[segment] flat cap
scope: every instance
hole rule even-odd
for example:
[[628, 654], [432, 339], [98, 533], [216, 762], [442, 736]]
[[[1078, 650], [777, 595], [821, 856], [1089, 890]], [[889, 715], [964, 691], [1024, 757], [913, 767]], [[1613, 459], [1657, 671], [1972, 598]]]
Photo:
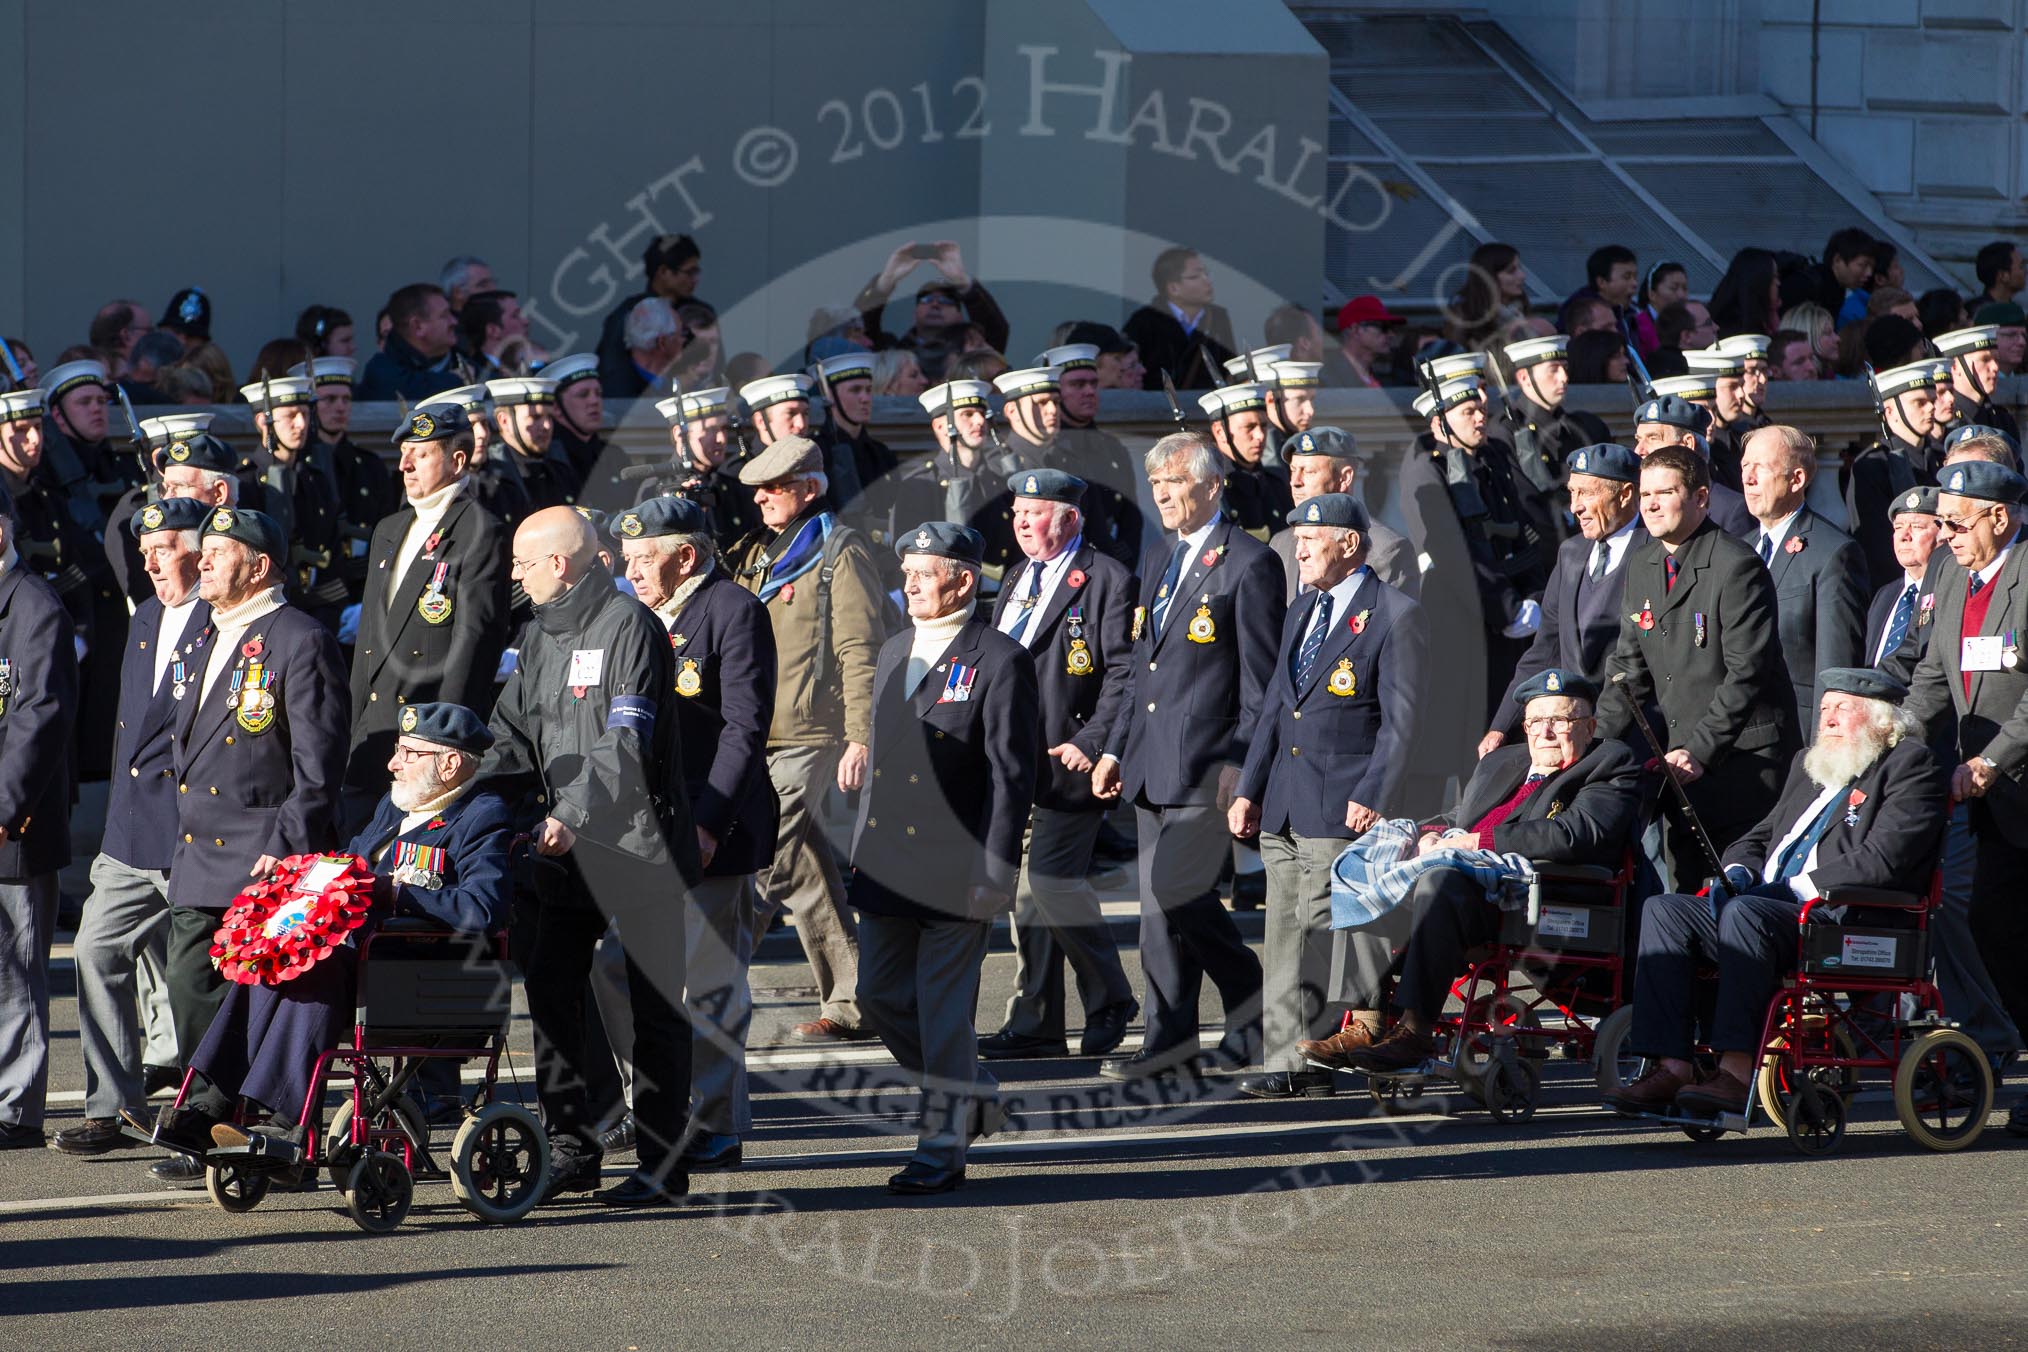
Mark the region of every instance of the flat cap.
[[753, 456], [739, 471], [739, 482], [749, 486], [756, 486], [824, 472], [823, 454], [817, 444], [805, 437], [791, 435], [779, 438]]
[[176, 532], [201, 528], [203, 522], [212, 510], [211, 505], [192, 498], [171, 498], [143, 505], [129, 520], [129, 529], [137, 540], [145, 534], [167, 531]]
[[967, 526], [945, 521], [924, 522], [913, 530], [901, 532], [895, 547], [898, 557], [914, 554], [951, 558], [974, 568], [980, 566], [983, 556], [983, 540], [979, 533]]
[[1285, 516], [1286, 523], [1292, 527], [1315, 526], [1349, 528], [1363, 533], [1370, 529], [1369, 517], [1364, 507], [1351, 494], [1327, 493], [1318, 495], [1294, 506]]
[[471, 754], [485, 753], [493, 744], [494, 739], [485, 720], [465, 706], [448, 701], [405, 705], [399, 717], [399, 732], [416, 740]]
[[1285, 460], [1297, 456], [1321, 456], [1344, 461], [1356, 461], [1362, 459], [1351, 434], [1336, 426], [1322, 425], [1308, 429], [1283, 444], [1282, 453]]
[[1819, 672], [1818, 683], [1823, 694], [1841, 693], [1898, 704], [1909, 695], [1909, 688], [1893, 676], [1873, 668], [1851, 667], [1828, 667]]
[[1940, 491], [1944, 494], [2009, 504], [2018, 504], [2028, 492], [2028, 480], [2012, 468], [1984, 461], [1967, 460], [1947, 467], [1941, 473]]
[[1566, 462], [1567, 472], [1620, 483], [1637, 484], [1639, 480], [1640, 456], [1631, 449], [1617, 443], [1601, 443], [1578, 448], [1569, 455]]
[[689, 535], [709, 532], [709, 520], [703, 508], [690, 500], [669, 495], [658, 495], [614, 516], [611, 523], [612, 534], [623, 540], [656, 538], [677, 535]]
[[240, 542], [278, 561], [286, 554], [286, 538], [278, 523], [269, 515], [255, 510], [233, 507], [217, 507], [212, 509], [202, 528], [202, 537], [220, 536]]
[[240, 461], [233, 449], [219, 438], [205, 431], [176, 438], [156, 453], [157, 463], [164, 468], [173, 465], [193, 468], [214, 473], [229, 474], [237, 471]]
[[1890, 517], [1908, 514], [1935, 516], [1939, 514], [1939, 490], [1930, 486], [1918, 486], [1898, 495], [1890, 507]]
[[1032, 470], [1018, 471], [1007, 478], [1008, 491], [1018, 497], [1065, 503], [1074, 506], [1079, 506], [1087, 487], [1086, 481], [1065, 471], [1049, 468], [1040, 468]]
[[397, 426], [390, 438], [391, 443], [444, 441], [471, 432], [468, 416], [462, 406], [433, 397], [431, 401], [412, 410], [406, 420]]
[[1532, 699], [1558, 696], [1595, 702], [1598, 694], [1597, 687], [1580, 674], [1559, 668], [1547, 668], [1517, 686], [1513, 695], [1514, 702], [1524, 708]]
[[1710, 425], [1711, 417], [1709, 411], [1676, 394], [1661, 394], [1641, 404], [1635, 415], [1635, 424], [1659, 424], [1703, 435]]
[[0, 423], [42, 418], [45, 410], [45, 394], [40, 388], [27, 388], [0, 393]]

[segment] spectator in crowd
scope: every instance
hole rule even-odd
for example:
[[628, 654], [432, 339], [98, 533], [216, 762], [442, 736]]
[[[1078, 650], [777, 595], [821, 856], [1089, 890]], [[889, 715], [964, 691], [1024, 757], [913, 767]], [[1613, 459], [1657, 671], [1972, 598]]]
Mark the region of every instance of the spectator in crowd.
[[1875, 287], [1870, 293], [1867, 311], [1868, 317], [1877, 319], [1886, 315], [1897, 315], [1920, 327], [1921, 314], [1916, 300], [1906, 291], [1896, 286], [1882, 284]]
[[1462, 348], [1478, 348], [1498, 336], [1513, 321], [1528, 315], [1527, 271], [1513, 245], [1495, 242], [1479, 246], [1470, 257], [1463, 285], [1451, 302], [1446, 327], [1448, 337]]
[[444, 290], [431, 283], [413, 283], [394, 291], [387, 302], [390, 329], [380, 351], [367, 361], [356, 386], [356, 397], [362, 402], [393, 401], [400, 396], [414, 405], [432, 395], [467, 383], [453, 367], [457, 321]]
[[125, 300], [115, 300], [108, 303], [99, 310], [90, 327], [88, 341], [90, 346], [102, 353], [114, 379], [123, 378], [133, 344], [143, 335], [153, 330], [153, 321], [148, 311], [136, 302]]
[[297, 317], [294, 336], [316, 356], [354, 357], [356, 353], [354, 323], [349, 313], [336, 307], [323, 305], [310, 305]]
[[175, 405], [204, 405], [214, 402], [211, 380], [202, 370], [187, 362], [180, 362], [158, 372], [156, 387], [162, 404]]
[[1873, 242], [1873, 284], [1875, 288], [1888, 287], [1905, 290], [1905, 278], [1896, 245], [1876, 238]]
[[484, 260], [475, 256], [466, 255], [452, 258], [442, 266], [438, 283], [453, 313], [461, 315], [467, 302], [476, 295], [497, 290], [497, 284], [489, 264]]
[[675, 368], [686, 389], [691, 390], [714, 387], [724, 382], [724, 351], [717, 313], [709, 306], [696, 301], [677, 304], [676, 312], [681, 330], [683, 350]]
[[17, 338], [0, 339], [6, 343], [14, 365], [20, 372], [19, 388], [29, 388], [39, 383], [39, 371], [32, 351], [25, 342]]
[[1940, 287], [1924, 293], [1917, 301], [1918, 321], [1925, 334], [1932, 338], [1969, 326], [1969, 317], [1963, 299], [1952, 287]]
[[1594, 330], [1571, 338], [1568, 356], [1569, 384], [1574, 385], [1625, 384], [1629, 366], [1625, 340], [1618, 333], [1608, 330]]
[[528, 323], [515, 292], [494, 289], [472, 293], [458, 311], [460, 344], [479, 378], [486, 379], [505, 373], [499, 354], [508, 341], [527, 336]]
[[1426, 327], [1403, 325], [1388, 348], [1387, 383], [1400, 387], [1418, 388], [1416, 372], [1418, 364], [1429, 357], [1443, 341], [1438, 333]]
[[138, 405], [172, 402], [164, 397], [157, 382], [162, 370], [180, 360], [185, 352], [182, 341], [177, 335], [157, 329], [137, 339], [130, 350], [126, 373], [121, 382], [131, 401]]
[[852, 348], [871, 349], [872, 343], [866, 332], [863, 316], [852, 306], [819, 306], [813, 312], [808, 325], [808, 336], [803, 355], [804, 365], [812, 365], [828, 357], [842, 355]]
[[1224, 363], [1236, 354], [1229, 314], [1214, 302], [1215, 288], [1210, 272], [1196, 250], [1176, 245], [1157, 254], [1151, 272], [1155, 297], [1130, 316], [1121, 331], [1136, 344], [1146, 369], [1145, 388], [1159, 389], [1165, 372], [1179, 388], [1206, 389], [1220, 385]]
[[1972, 319], [1975, 325], [1993, 325], [1999, 329], [1997, 346], [1995, 351], [2001, 374], [2009, 375], [2021, 372], [2024, 354], [2028, 352], [2028, 326], [2022, 307], [2013, 301], [1982, 304]]
[[1669, 305], [1663, 310], [1657, 321], [1657, 346], [1646, 362], [1650, 377], [1659, 378], [1683, 374], [1688, 368], [1683, 353], [1709, 347], [1717, 340], [1718, 328], [1705, 304], [1692, 298]]
[[1010, 369], [1010, 364], [1001, 353], [988, 349], [961, 352], [947, 364], [948, 377], [953, 380], [981, 380], [990, 383]]
[[204, 402], [223, 404], [233, 402], [237, 391], [237, 384], [224, 351], [214, 343], [207, 341], [187, 354], [182, 366], [200, 371], [209, 383], [209, 396]]
[[1809, 336], [1796, 330], [1783, 328], [1774, 335], [1769, 350], [1770, 379], [1783, 380], [1815, 380], [1821, 378], [1822, 373]]
[[1868, 358], [1867, 338], [1873, 323], [1871, 319], [1863, 318], [1845, 325], [1837, 333], [1837, 354], [1831, 366], [1832, 376], [1837, 379], [1858, 379], [1863, 377]]
[[1324, 344], [1321, 326], [1315, 314], [1300, 305], [1290, 302], [1277, 307], [1264, 321], [1263, 334], [1264, 344], [1270, 347], [1287, 346], [1288, 354], [1283, 360], [1320, 364], [1324, 359]]
[[1839, 355], [1839, 343], [1836, 325], [1831, 311], [1813, 301], [1807, 301], [1794, 306], [1782, 314], [1778, 322], [1780, 329], [1802, 332], [1808, 339], [1821, 371], [1829, 371], [1834, 367]]
[[2028, 285], [2028, 271], [2018, 247], [2012, 241], [1998, 240], [1983, 246], [1975, 256], [1974, 268], [1981, 290], [1973, 303], [1973, 309], [1989, 303], [2008, 303]]
[[1842, 332], [1846, 325], [1864, 316], [1872, 277], [1874, 240], [1865, 230], [1849, 227], [1832, 233], [1825, 246], [1822, 261], [1816, 272], [1815, 298], [1834, 318], [1834, 327]]
[[180, 290], [173, 295], [164, 310], [160, 327], [178, 335], [188, 353], [210, 340], [212, 312], [209, 300], [199, 288], [189, 287]]
[[669, 372], [682, 353], [682, 332], [673, 307], [665, 298], [650, 296], [639, 301], [627, 318], [623, 335], [629, 364], [618, 372], [609, 371], [601, 363], [601, 386], [607, 398], [623, 399], [652, 394], [657, 398], [669, 393]]
[[1614, 326], [1624, 330], [1639, 281], [1637, 259], [1631, 250], [1621, 245], [1609, 244], [1594, 250], [1586, 260], [1587, 283], [1564, 302], [1557, 319], [1557, 328], [1573, 337], [1584, 330], [1576, 327], [1571, 311], [1575, 303], [1581, 299], [1602, 300], [1611, 310]]
[[1398, 332], [1406, 321], [1386, 308], [1376, 295], [1363, 295], [1350, 298], [1340, 309], [1337, 316], [1337, 349], [1324, 356], [1322, 377], [1326, 385], [1339, 388], [1372, 388], [1382, 384], [1374, 371], [1380, 359], [1388, 350], [1390, 333]]
[[875, 395], [913, 399], [929, 388], [928, 384], [916, 355], [905, 349], [893, 348], [876, 355], [873, 381]]
[[1712, 295], [1708, 313], [1722, 335], [1751, 333], [1771, 335], [1779, 326], [1780, 295], [1778, 261], [1773, 253], [1764, 249], [1749, 247], [1737, 251]]
[[[1012, 330], [990, 292], [967, 271], [959, 245], [949, 240], [926, 244], [911, 242], [898, 247], [852, 303], [861, 312], [866, 333], [875, 351], [898, 346], [916, 351], [927, 379], [941, 379], [946, 359], [969, 349], [961, 330], [968, 321], [978, 326], [985, 347], [1004, 352]], [[924, 262], [932, 263], [938, 275], [917, 288], [910, 326], [898, 335], [888, 333], [881, 318], [896, 286]]]
[[1682, 264], [1663, 260], [1652, 267], [1642, 282], [1631, 324], [1632, 335], [1635, 346], [1644, 359], [1650, 356], [1661, 343], [1658, 325], [1661, 312], [1670, 306], [1687, 300], [1689, 295], [1687, 272]]
[[1915, 361], [1927, 355], [1929, 350], [1921, 332], [1912, 320], [1896, 314], [1890, 314], [1870, 319], [1860, 339], [1866, 360], [1875, 371], [1883, 371]]
[[375, 342], [377, 351], [384, 351], [388, 337], [393, 329], [393, 321], [389, 309], [384, 305], [376, 315], [375, 324]]
[[1564, 331], [1573, 338], [1589, 332], [1614, 332], [1618, 330], [1615, 312], [1609, 304], [1599, 298], [1579, 295], [1568, 299], [1563, 310]]
[[646, 289], [626, 296], [604, 317], [597, 349], [601, 382], [609, 389], [623, 382], [631, 362], [624, 332], [628, 317], [640, 301], [654, 295], [677, 307], [695, 303], [716, 314], [696, 296], [696, 289], [701, 276], [701, 248], [688, 234], [660, 235], [650, 242], [643, 254], [643, 270]]
[[305, 362], [307, 357], [304, 347], [292, 338], [278, 338], [265, 343], [248, 369], [244, 384], [251, 385], [266, 379], [273, 380], [287, 375], [291, 367]]

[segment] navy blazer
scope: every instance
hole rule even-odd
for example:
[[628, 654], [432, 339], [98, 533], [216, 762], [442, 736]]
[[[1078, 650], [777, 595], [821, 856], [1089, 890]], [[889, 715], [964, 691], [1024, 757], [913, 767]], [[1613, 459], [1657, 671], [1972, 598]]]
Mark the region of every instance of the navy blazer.
[[1213, 801], [1221, 769], [1244, 763], [1279, 650], [1285, 590], [1280, 562], [1270, 549], [1228, 519], [1220, 518], [1194, 556], [1186, 560], [1163, 630], [1155, 634], [1152, 617], [1160, 582], [1177, 539], [1166, 534], [1144, 555], [1135, 614], [1131, 676], [1121, 714], [1109, 735], [1106, 750], [1120, 760], [1123, 802], [1170, 806]]
[[1288, 831], [1305, 838], [1351, 839], [1355, 834], [1344, 823], [1348, 803], [1356, 802], [1385, 816], [1396, 815], [1416, 724], [1428, 635], [1420, 606], [1366, 570], [1354, 591], [1347, 614], [1333, 613], [1330, 628], [1303, 687], [1295, 686], [1291, 659], [1307, 633], [1318, 593], [1312, 592], [1288, 612], [1277, 658], [1236, 793], [1260, 805], [1262, 833]]
[[[250, 625], [209, 691], [204, 682], [216, 629], [209, 624], [190, 654], [194, 677], [174, 721], [180, 840], [172, 860], [169, 899], [171, 905], [222, 912], [249, 881], [257, 859], [329, 849], [337, 838], [337, 800], [347, 752], [344, 671], [332, 633], [303, 611], [284, 605]], [[251, 730], [244, 710], [230, 706], [235, 673], [247, 674], [253, 660], [247, 650], [255, 644], [276, 704], [270, 720]]]
[[483, 789], [472, 789], [408, 832], [398, 832], [405, 814], [388, 794], [381, 797], [371, 821], [346, 845], [346, 851], [372, 861], [375, 850], [387, 851], [373, 866], [376, 873], [387, 877], [400, 863], [397, 842], [439, 848], [445, 852], [444, 868], [436, 870], [442, 885], [434, 888], [408, 883], [391, 883], [393, 916], [427, 917], [460, 932], [490, 934], [506, 924], [511, 898], [509, 864], [512, 830], [508, 806], [498, 795]]
[[115, 745], [102, 852], [118, 862], [139, 869], [168, 871], [177, 838], [178, 803], [175, 788], [172, 724], [179, 705], [173, 693], [176, 659], [189, 663], [189, 654], [210, 623], [210, 603], [197, 599], [180, 635], [178, 657], [165, 669], [159, 687], [154, 680], [163, 605], [152, 594], [136, 608], [129, 630], [122, 666]]
[[[1061, 811], [1103, 810], [1107, 806], [1092, 795], [1090, 773], [1072, 773], [1046, 750], [1069, 742], [1097, 761], [1127, 696], [1132, 660], [1130, 633], [1137, 579], [1123, 566], [1088, 543], [1079, 547], [1041, 614], [1031, 618], [1019, 641], [1035, 663], [1041, 708], [1044, 759], [1034, 798], [1038, 807]], [[998, 595], [992, 621], [996, 629], [1024, 587], [1027, 564], [1008, 570]], [[1072, 670], [1072, 652], [1086, 653], [1077, 670]], [[1074, 605], [1079, 613], [1074, 633], [1069, 613]]]
[[0, 823], [7, 835], [0, 843], [0, 880], [26, 880], [61, 869], [70, 862], [69, 820], [72, 782], [71, 737], [80, 702], [73, 619], [51, 586], [19, 560], [0, 574], [0, 659], [6, 662], [4, 694], [0, 694]]
[[1618, 635], [1622, 616], [1621, 596], [1628, 562], [1650, 538], [1637, 516], [1628, 544], [1620, 555], [1618, 565], [1595, 585], [1587, 577], [1595, 542], [1577, 534], [1563, 541], [1541, 600], [1543, 614], [1540, 627], [1519, 662], [1503, 696], [1492, 727], [1512, 739], [1519, 737], [1522, 711], [1512, 696], [1522, 683], [1551, 667], [1578, 673], [1596, 685], [1603, 681], [1605, 664]]
[[[1025, 648], [975, 618], [963, 626], [911, 696], [903, 682], [914, 633], [912, 628], [889, 638], [880, 653], [873, 686], [874, 713], [869, 776], [860, 798], [852, 849], [852, 905], [866, 913], [927, 921], [982, 920], [1011, 907], [1041, 754], [1038, 697], [1033, 663]], [[999, 906], [983, 911], [968, 898], [971, 887], [985, 887], [1002, 896]], [[958, 667], [969, 669], [969, 690], [963, 698], [949, 698], [953, 682], [968, 679]]]
[[670, 629], [676, 694], [674, 709], [680, 731], [686, 790], [696, 825], [710, 831], [718, 845], [704, 877], [732, 877], [754, 872], [773, 859], [778, 832], [779, 802], [767, 769], [765, 740], [772, 721], [777, 680], [777, 661], [773, 630], [764, 602], [740, 586], [723, 567], [716, 567], [684, 604]]

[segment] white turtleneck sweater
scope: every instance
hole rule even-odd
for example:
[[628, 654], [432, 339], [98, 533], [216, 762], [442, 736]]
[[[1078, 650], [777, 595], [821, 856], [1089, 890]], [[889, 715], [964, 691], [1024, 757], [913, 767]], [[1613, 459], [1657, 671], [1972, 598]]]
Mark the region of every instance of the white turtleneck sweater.
[[214, 636], [204, 678], [204, 697], [208, 698], [222, 672], [236, 663], [243, 634], [252, 624], [281, 607], [283, 603], [283, 587], [278, 585], [257, 593], [233, 608], [225, 610], [214, 608], [212, 618]]
[[913, 696], [929, 672], [948, 649], [958, 632], [972, 618], [975, 602], [968, 602], [963, 608], [944, 616], [926, 620], [912, 620], [914, 631], [905, 675], [904, 692], [906, 698]]
[[405, 534], [396, 554], [390, 581], [385, 594], [385, 602], [390, 610], [406, 572], [423, 550], [423, 546], [436, 529], [467, 483], [467, 477], [461, 477], [435, 491], [409, 501], [416, 515]]

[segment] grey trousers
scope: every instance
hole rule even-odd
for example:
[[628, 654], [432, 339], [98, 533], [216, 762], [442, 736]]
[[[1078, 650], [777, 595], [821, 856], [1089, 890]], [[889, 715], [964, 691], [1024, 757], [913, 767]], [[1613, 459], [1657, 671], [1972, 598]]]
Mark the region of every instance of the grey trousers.
[[1960, 803], [1951, 808], [1940, 863], [1942, 882], [1940, 902], [1929, 917], [1935, 977], [1946, 1013], [1991, 1056], [2003, 1056], [2024, 1046], [1982, 958], [1970, 918], [1977, 844], [1969, 829], [1967, 805]]
[[180, 1063], [164, 978], [169, 920], [166, 870], [136, 869], [101, 852], [90, 868], [92, 891], [84, 905], [75, 943], [79, 1037], [85, 1068], [85, 1117], [110, 1120], [124, 1107], [139, 1108], [144, 1101], [142, 1065], [176, 1066]]
[[53, 872], [22, 880], [0, 882], [0, 1124], [38, 1129], [44, 1122], [48, 1073], [48, 964], [59, 898], [58, 876]]
[[1395, 964], [1395, 954], [1406, 947], [1422, 908], [1419, 895], [1413, 891], [1406, 900], [1373, 923], [1329, 932], [1329, 968], [1325, 998], [1344, 1009], [1376, 1011], [1382, 1009], [1385, 984]]
[[[704, 880], [691, 889], [685, 908], [687, 966], [684, 1001], [692, 1026], [691, 1117], [701, 1131], [741, 1136], [751, 1130], [746, 1049], [752, 1009], [748, 975], [753, 949], [751, 879], [743, 876]], [[597, 946], [589, 982], [617, 1066], [626, 1102], [633, 1099], [633, 1025], [622, 937], [616, 922]]]
[[998, 1100], [998, 1082], [978, 1059], [975, 1014], [982, 964], [990, 940], [991, 922], [966, 920], [926, 921], [861, 914], [858, 1004], [893, 1057], [922, 1087], [918, 1142], [910, 1162], [936, 1168], [963, 1167], [975, 1102]]
[[1332, 864], [1347, 842], [1338, 839], [1300, 837], [1286, 830], [1259, 837], [1259, 852], [1267, 873], [1266, 925], [1263, 958], [1263, 1067], [1269, 1071], [1301, 1071], [1309, 1068], [1296, 1047], [1297, 1041], [1330, 1036], [1337, 1021], [1325, 1018], [1326, 988], [1331, 962], [1330, 896]]
[[756, 898], [753, 933], [763, 935], [778, 908], [787, 908], [815, 978], [822, 1016], [848, 1027], [857, 1028], [863, 1022], [854, 998], [859, 958], [855, 924], [845, 901], [844, 884], [836, 856], [820, 818], [826, 794], [833, 783], [841, 749], [834, 747], [778, 747], [767, 751], [768, 772], [780, 802], [780, 821], [774, 861], [755, 875]]
[[1024, 841], [1024, 858], [1012, 921], [1017, 959], [1015, 989], [1006, 1009], [1005, 1029], [1030, 1036], [1063, 1038], [1066, 1027], [1065, 958], [1075, 973], [1084, 1016], [1108, 1006], [1133, 1003], [1133, 993], [1096, 895], [1087, 878], [1093, 849], [1103, 818], [1099, 812], [1071, 812], [1035, 808]]

